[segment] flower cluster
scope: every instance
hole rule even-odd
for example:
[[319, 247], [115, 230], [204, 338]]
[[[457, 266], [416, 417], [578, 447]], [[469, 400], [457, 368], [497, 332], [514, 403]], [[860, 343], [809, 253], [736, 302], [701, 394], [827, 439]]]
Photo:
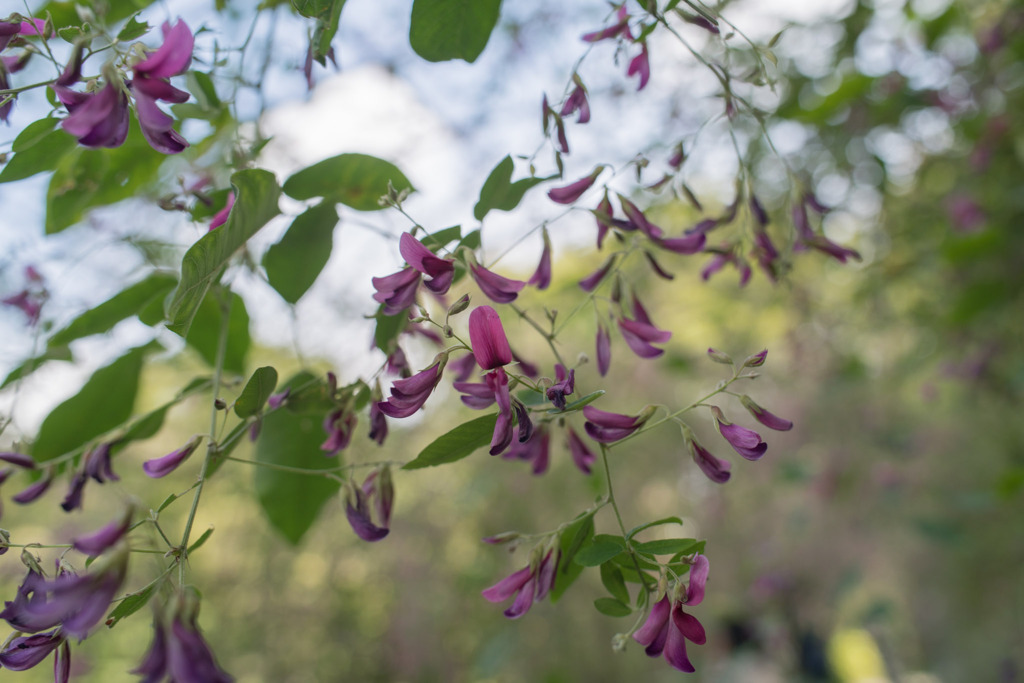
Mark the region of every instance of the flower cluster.
[[634, 640], [644, 646], [647, 655], [653, 657], [663, 654], [671, 666], [683, 672], [695, 672], [694, 668], [687, 655], [686, 639], [698, 645], [706, 643], [705, 629], [696, 617], [684, 611], [683, 607], [697, 606], [703, 601], [709, 566], [707, 558], [699, 554], [693, 559], [689, 574], [689, 583], [684, 593], [678, 583], [675, 590], [676, 597], [670, 599], [667, 593], [653, 605], [643, 626], [633, 634]]
[[536, 552], [530, 564], [508, 576], [482, 592], [483, 597], [491, 603], [500, 603], [514, 597], [512, 604], [504, 611], [505, 616], [511, 619], [519, 618], [527, 613], [535, 601], [543, 600], [554, 586], [561, 554], [549, 548], [541, 559]]

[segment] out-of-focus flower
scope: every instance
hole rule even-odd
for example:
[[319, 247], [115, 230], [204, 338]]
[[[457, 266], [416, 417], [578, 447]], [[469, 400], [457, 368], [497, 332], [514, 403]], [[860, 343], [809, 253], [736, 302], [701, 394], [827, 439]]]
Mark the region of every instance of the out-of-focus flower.
[[555, 365], [556, 382], [546, 390], [546, 397], [557, 408], [561, 410], [565, 408], [566, 404], [565, 396], [573, 394], [574, 388], [575, 369], [566, 370], [565, 366], [559, 363]]
[[633, 311], [635, 319], [631, 320], [624, 317], [618, 320], [620, 332], [632, 351], [637, 355], [643, 358], [654, 358], [663, 354], [664, 350], [653, 346], [654, 343], [666, 343], [671, 339], [672, 333], [655, 327], [645, 309], [638, 299], [634, 294], [633, 299]]
[[738, 256], [734, 248], [727, 244], [722, 247], [713, 251], [714, 255], [711, 261], [702, 269], [701, 274], [703, 280], [708, 281], [713, 274], [719, 271], [729, 262], [736, 268], [740, 275], [740, 286], [743, 287], [748, 283], [752, 273], [749, 265], [746, 260]]
[[587, 421], [584, 426], [587, 433], [592, 439], [601, 443], [612, 443], [628, 436], [638, 430], [653, 414], [653, 409], [648, 409], [635, 416], [630, 416], [604, 411], [589, 405], [583, 408], [583, 413]]
[[712, 412], [719, 432], [741, 456], [749, 460], [758, 460], [763, 456], [767, 448], [767, 444], [761, 439], [760, 435], [752, 430], [730, 423], [724, 416], [721, 410], [715, 406], [711, 407]]
[[532, 463], [532, 473], [539, 476], [548, 470], [550, 459], [550, 436], [546, 428], [542, 426], [535, 430], [531, 430], [531, 434], [525, 441], [521, 439], [522, 430], [517, 426], [513, 431], [512, 445], [503, 457], [509, 459], [518, 459]]
[[93, 533], [79, 536], [72, 540], [72, 547], [84, 554], [95, 557], [112, 547], [123, 537], [130, 527], [133, 510], [129, 507], [124, 514]]
[[47, 468], [42, 478], [33, 483], [17, 494], [12, 497], [13, 501], [20, 504], [27, 504], [33, 502], [45, 493], [53, 481], [53, 468]]
[[648, 220], [643, 212], [632, 202], [620, 194], [618, 197], [621, 207], [629, 225], [621, 227], [630, 230], [638, 230], [653, 239], [661, 237], [664, 233], [662, 229]]
[[528, 281], [527, 284], [535, 286], [539, 290], [547, 289], [550, 284], [552, 276], [551, 253], [551, 246], [549, 237], [546, 229], [542, 231], [543, 243], [543, 248], [540, 260], [537, 269]]
[[525, 282], [504, 277], [476, 264], [470, 264], [470, 274], [481, 290], [488, 298], [497, 303], [509, 303], [515, 300], [519, 292], [526, 286]]
[[617, 8], [615, 23], [597, 31], [587, 33], [582, 36], [582, 40], [586, 42], [597, 42], [603, 40], [615, 38], [622, 35], [629, 39], [633, 39], [628, 24], [629, 20], [629, 16], [624, 3]]
[[756, 403], [753, 399], [746, 395], [740, 395], [740, 402], [757, 421], [773, 430], [782, 431], [787, 431], [791, 430], [793, 426], [793, 422], [782, 418], [773, 414]]
[[956, 195], [947, 199], [946, 206], [947, 214], [956, 230], [965, 233], [977, 232], [984, 226], [987, 220], [986, 214], [979, 204], [967, 195]]
[[560, 557], [560, 552], [552, 559], [553, 550], [548, 550], [543, 559], [511, 574], [482, 592], [483, 597], [490, 602], [499, 603], [515, 596], [512, 605], [504, 611], [506, 617], [513, 619], [523, 616], [530, 608], [535, 600], [542, 600], [553, 586]]
[[166, 476], [172, 472], [190, 457], [193, 452], [197, 449], [202, 440], [202, 436], [194, 436], [184, 447], [159, 458], [148, 460], [143, 464], [143, 468], [146, 474], [152, 478], [160, 478]]
[[694, 461], [704, 474], [713, 482], [723, 484], [731, 478], [731, 463], [717, 458], [704, 448], [688, 430], [683, 430], [688, 449]]
[[612, 254], [596, 271], [579, 282], [579, 287], [585, 291], [589, 292], [593, 292], [609, 273], [614, 265], [618, 254]]
[[607, 235], [610, 225], [613, 220], [613, 209], [607, 191], [599, 204], [593, 211], [595, 217], [598, 230], [597, 246], [600, 250], [603, 246], [603, 242]]
[[440, 354], [432, 365], [409, 378], [397, 380], [393, 383], [388, 400], [376, 404], [383, 414], [389, 417], [396, 418], [409, 417], [418, 411], [425, 403], [440, 380], [448, 355]]
[[167, 657], [167, 668], [174, 683], [231, 683], [234, 679], [219, 667], [209, 646], [200, 632], [196, 618], [185, 619], [179, 616], [171, 621], [170, 637], [166, 639]]
[[83, 470], [86, 475], [92, 478], [97, 482], [102, 484], [108, 481], [119, 481], [120, 477], [113, 471], [111, 461], [111, 449], [114, 444], [111, 442], [103, 442], [89, 451], [84, 458]]
[[0, 452], [0, 461], [2, 461], [15, 465], [24, 469], [35, 469], [36, 464], [33, 458], [26, 454], [11, 452]]
[[235, 195], [233, 191], [229, 191], [227, 195], [225, 206], [216, 213], [212, 218], [209, 225], [208, 231], [211, 231], [225, 224], [234, 205], [235, 201]]
[[[394, 490], [389, 467], [385, 466], [370, 473], [360, 488], [349, 482], [346, 488], [346, 517], [355, 534], [363, 540], [370, 542], [379, 541], [388, 535], [394, 498]], [[378, 521], [375, 525], [372, 519], [371, 505]]]
[[388, 427], [385, 415], [381, 410], [377, 402], [373, 402], [370, 407], [369, 421], [370, 427], [368, 437], [382, 446], [388, 434]]
[[637, 90], [642, 90], [648, 83], [650, 76], [650, 70], [649, 55], [646, 41], [641, 41], [641, 52], [632, 59], [627, 70], [627, 76], [639, 75], [639, 81]]
[[767, 353], [767, 348], [759, 352], [751, 355], [744, 359], [743, 363], [743, 367], [759, 367], [763, 365], [766, 359]]
[[69, 101], [63, 101], [71, 114], [61, 122], [62, 127], [69, 133], [78, 139], [79, 144], [89, 147], [118, 147], [126, 140], [129, 125], [128, 98], [122, 83], [115, 84], [109, 77], [105, 86], [97, 92], [88, 94], [74, 93], [79, 96], [74, 104]]
[[0, 302], [4, 305], [19, 309], [23, 312], [28, 319], [29, 325], [35, 325], [38, 321], [41, 315], [43, 299], [42, 296], [27, 289], [24, 289], [18, 293], [4, 298]]
[[573, 80], [575, 87], [566, 100], [560, 112], [560, 116], [564, 117], [578, 111], [577, 123], [582, 124], [589, 122], [591, 114], [589, 104], [587, 97], [587, 91], [578, 74], [574, 73]]
[[323, 422], [323, 429], [329, 435], [320, 448], [329, 456], [333, 456], [348, 446], [357, 423], [357, 418], [355, 414], [346, 408], [340, 408], [329, 413]]
[[602, 377], [606, 375], [610, 367], [611, 357], [611, 343], [610, 334], [607, 328], [598, 322], [596, 337], [596, 354], [599, 373]]
[[65, 637], [56, 629], [47, 632], [15, 637], [6, 643], [0, 651], [0, 668], [12, 671], [24, 671], [32, 668], [39, 664], [52, 652], [66, 642]]
[[421, 274], [412, 268], [403, 268], [402, 270], [384, 277], [372, 277], [371, 282], [376, 291], [372, 298], [379, 303], [384, 304], [383, 313], [389, 316], [397, 315], [414, 304], [418, 286], [421, 280]]
[[664, 279], [669, 281], [674, 280], [674, 275], [663, 268], [649, 251], [644, 250], [643, 254], [648, 263], [655, 274]]
[[71, 484], [63, 502], [61, 503], [61, 507], [66, 513], [82, 507], [82, 499], [85, 483], [89, 480], [85, 472], [80, 470], [75, 472], [72, 477]]
[[552, 189], [548, 191], [548, 195], [551, 200], [560, 204], [571, 204], [578, 200], [586, 191], [592, 187], [598, 177], [604, 169], [604, 166], [598, 166], [591, 174], [562, 187]]
[[678, 254], [689, 255], [697, 253], [702, 250], [706, 242], [705, 230], [694, 230], [679, 237], [670, 238], [656, 237], [652, 239], [652, 242], [659, 247]]
[[591, 474], [592, 466], [596, 459], [596, 457], [586, 446], [582, 440], [570, 426], [566, 429], [567, 437], [567, 442], [571, 457], [575, 465], [585, 474]]
[[430, 278], [424, 281], [424, 286], [436, 294], [445, 294], [450, 287], [454, 276], [454, 259], [443, 259], [436, 256], [426, 247], [409, 233], [403, 233], [400, 239], [400, 253], [408, 264], [414, 269]]

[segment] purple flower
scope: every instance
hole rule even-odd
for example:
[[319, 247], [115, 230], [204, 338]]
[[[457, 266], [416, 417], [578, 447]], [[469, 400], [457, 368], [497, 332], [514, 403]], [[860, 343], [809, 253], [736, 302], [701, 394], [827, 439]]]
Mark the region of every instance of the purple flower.
[[587, 421], [584, 426], [587, 433], [592, 439], [601, 443], [612, 443], [628, 436], [638, 430], [653, 414], [653, 409], [648, 409], [635, 416], [630, 416], [604, 411], [589, 405], [583, 408], [583, 413]]
[[499, 315], [491, 306], [478, 306], [470, 315], [469, 322], [469, 333], [475, 359], [478, 365], [485, 370], [491, 370], [512, 363], [512, 354]]
[[229, 191], [227, 195], [225, 206], [216, 213], [212, 218], [209, 225], [208, 232], [213, 230], [225, 224], [234, 205], [235, 201], [235, 195], [233, 191]]
[[591, 468], [596, 459], [596, 457], [586, 446], [582, 440], [571, 427], [567, 427], [567, 441], [571, 456], [575, 465], [585, 474], [591, 474]]
[[383, 311], [384, 315], [393, 316], [402, 312], [414, 304], [418, 286], [421, 280], [421, 274], [412, 268], [405, 268], [400, 271], [384, 277], [373, 277], [371, 281], [373, 286], [377, 291], [373, 294], [373, 299], [378, 302], [384, 304]]
[[[171, 622], [170, 636], [166, 641], [166, 659], [168, 672], [175, 683], [231, 683], [234, 679], [218, 666], [211, 650], [199, 630], [195, 617], [186, 620], [177, 615]], [[161, 680], [155, 677], [154, 681]]]
[[690, 573], [690, 583], [684, 601], [677, 599], [671, 602], [667, 594], [659, 601], [653, 605], [645, 623], [633, 636], [634, 640], [646, 647], [646, 655], [656, 657], [664, 653], [666, 660], [675, 668], [684, 672], [695, 672], [694, 668], [688, 657], [685, 644], [687, 639], [698, 645], [706, 643], [706, 634], [704, 628], [696, 618], [683, 610], [683, 605], [698, 605], [703, 599], [708, 565], [706, 557], [698, 554]]
[[749, 460], [756, 461], [764, 455], [767, 445], [756, 432], [731, 423], [727, 420], [719, 408], [713, 405], [711, 409], [714, 416], [717, 427], [720, 433], [741, 456]]
[[674, 275], [665, 270], [657, 261], [653, 255], [648, 251], [644, 250], [644, 255], [655, 274], [664, 279], [669, 281], [674, 280]]
[[596, 354], [599, 373], [602, 377], [606, 375], [610, 367], [611, 357], [611, 341], [608, 329], [599, 323], [597, 328], [596, 341]]
[[568, 116], [577, 111], [580, 111], [576, 122], [582, 125], [590, 121], [590, 110], [587, 95], [587, 91], [578, 74], [574, 73], [573, 80], [575, 87], [566, 100], [560, 112], [560, 116], [564, 117]]
[[173, 27], [166, 21], [161, 27], [165, 42], [160, 48], [133, 66], [134, 77], [130, 85], [136, 101], [136, 112], [143, 135], [153, 148], [165, 154], [179, 153], [189, 146], [188, 142], [172, 128], [173, 119], [162, 111], [157, 104], [158, 101], [181, 103], [189, 99], [189, 94], [171, 85], [167, 79], [184, 72], [191, 63], [194, 40], [192, 33], [183, 20], [179, 20]]
[[69, 489], [64, 500], [61, 504], [61, 507], [66, 513], [82, 507], [82, 498], [85, 484], [88, 480], [88, 477], [84, 471], [77, 471], [73, 475]]
[[776, 282], [778, 278], [778, 267], [776, 264], [780, 256], [778, 252], [767, 233], [763, 231], [755, 231], [753, 253], [765, 274], [772, 282]]
[[370, 426], [368, 437], [382, 446], [388, 434], [388, 425], [385, 415], [381, 410], [377, 402], [372, 402], [370, 408], [369, 420]]
[[13, 501], [20, 504], [27, 504], [33, 502], [45, 493], [52, 482], [53, 476], [53, 469], [48, 467], [42, 478], [40, 479], [12, 497]]
[[490, 445], [489, 454], [497, 455], [507, 448], [512, 442], [513, 420], [511, 400], [508, 387], [508, 377], [503, 368], [499, 367], [485, 375], [485, 381], [491, 391], [498, 406], [499, 411]]
[[0, 668], [12, 671], [24, 671], [34, 667], [40, 663], [63, 643], [66, 643], [66, 639], [55, 630], [26, 636], [19, 636], [10, 640], [0, 651]]
[[615, 263], [617, 254], [612, 254], [602, 265], [602, 266], [593, 273], [582, 280], [578, 282], [579, 287], [585, 291], [590, 292], [594, 291], [611, 270]]
[[629, 17], [624, 3], [618, 7], [616, 16], [617, 20], [616, 23], [597, 31], [587, 33], [582, 36], [582, 40], [586, 42], [596, 42], [617, 37], [623, 35], [628, 38], [632, 38], [628, 24]]
[[597, 246], [600, 250], [603, 246], [603, 242], [607, 235], [610, 226], [613, 221], [613, 210], [607, 191], [599, 204], [593, 211], [595, 217], [598, 230]]
[[519, 292], [526, 286], [525, 282], [506, 278], [476, 264], [470, 264], [470, 273], [480, 289], [488, 298], [497, 303], [509, 303], [515, 300]]
[[746, 285], [751, 275], [751, 269], [747, 262], [743, 259], [737, 256], [733, 249], [729, 248], [727, 244], [723, 251], [717, 251], [712, 259], [701, 271], [701, 276], [704, 281], [709, 280], [711, 276], [723, 268], [727, 263], [731, 263], [740, 273], [740, 286], [742, 287]]
[[11, 452], [2, 452], [0, 455], [0, 460], [15, 465], [24, 469], [35, 469], [36, 464], [33, 458], [26, 454]]
[[341, 408], [329, 413], [322, 423], [324, 431], [329, 435], [320, 448], [329, 456], [333, 456], [348, 446], [357, 423], [357, 416], [345, 408]]
[[706, 242], [705, 231], [695, 230], [682, 236], [673, 238], [666, 238], [656, 237], [652, 239], [655, 245], [661, 248], [680, 254], [688, 255], [697, 253], [702, 250]]
[[450, 363], [449, 362], [449, 369], [454, 375], [454, 380], [458, 382], [463, 382], [468, 379], [477, 366], [475, 357], [472, 352]]
[[428, 289], [436, 294], [445, 294], [450, 287], [454, 276], [454, 259], [443, 259], [436, 256], [427, 248], [409, 233], [403, 233], [400, 239], [400, 253], [408, 264], [417, 271], [431, 278], [423, 282]]
[[590, 175], [562, 187], [552, 189], [548, 191], [548, 195], [551, 200], [560, 204], [571, 204], [578, 200], [586, 191], [592, 187], [598, 177], [604, 169], [604, 166], [598, 166]]
[[620, 204], [628, 222], [628, 230], [638, 230], [653, 239], [660, 238], [664, 231], [658, 226], [650, 222], [639, 208], [632, 202], [620, 194], [618, 197]]
[[91, 557], [96, 557], [113, 546], [125, 535], [131, 524], [132, 511], [130, 507], [120, 518], [116, 519], [93, 533], [76, 537], [72, 541], [72, 546], [78, 551]]
[[485, 383], [453, 382], [453, 388], [464, 395], [459, 398], [467, 407], [476, 410], [482, 410], [494, 404], [495, 400], [493, 390]]
[[546, 228], [543, 232], [543, 248], [540, 260], [537, 269], [528, 281], [527, 284], [535, 286], [539, 290], [547, 289], [550, 284], [552, 276], [551, 255], [551, 246]]
[[757, 222], [760, 229], [762, 229], [769, 224], [769, 217], [763, 206], [755, 195], [751, 194], [749, 200], [749, 205], [751, 214]]
[[127, 136], [129, 124], [128, 109], [128, 98], [122, 86], [117, 86], [109, 79], [105, 86], [97, 92], [89, 94], [75, 93], [77, 102], [73, 104], [65, 100], [70, 115], [61, 122], [62, 127], [69, 133], [78, 139], [79, 144], [89, 147], [117, 147], [124, 143]]
[[546, 390], [546, 397], [554, 406], [560, 410], [564, 409], [566, 405], [565, 396], [573, 394], [575, 369], [566, 370], [565, 366], [559, 363], [555, 365], [556, 383]]
[[639, 82], [637, 90], [642, 90], [648, 83], [650, 76], [650, 72], [649, 55], [646, 40], [641, 43], [641, 52], [631, 60], [627, 72], [627, 76], [639, 75]]
[[275, 410], [281, 407], [290, 395], [291, 389], [290, 387], [284, 390], [284, 391], [273, 394], [267, 399], [267, 405], [271, 410]]
[[746, 395], [740, 395], [740, 402], [757, 421], [769, 428], [778, 431], [787, 431], [791, 430], [794, 423], [775, 415], [758, 405], [753, 399]]
[[763, 365], [766, 359], [767, 353], [767, 349], [762, 350], [762, 351], [747, 357], [743, 363], [743, 367], [759, 367]]
[[447, 356], [440, 355], [432, 365], [409, 378], [397, 380], [393, 383], [390, 393], [390, 397], [385, 401], [377, 403], [378, 409], [388, 417], [399, 418], [409, 417], [418, 411], [425, 403], [441, 378]]
[[694, 461], [704, 474], [713, 482], [723, 484], [731, 478], [731, 463], [717, 458], [704, 448], [693, 436], [688, 434], [686, 439], [688, 448]]
[[129, 672], [144, 677], [143, 683], [159, 683], [164, 680], [167, 673], [168, 664], [167, 657], [168, 653], [166, 628], [158, 616], [153, 623], [154, 633], [152, 642], [141, 664]]
[[[394, 491], [389, 467], [386, 466], [371, 473], [360, 488], [351, 484], [347, 487], [346, 506], [346, 517], [355, 534], [363, 540], [370, 542], [379, 541], [388, 535], [392, 508], [394, 499]], [[379, 524], [372, 522], [371, 505], [376, 513]]]
[[120, 477], [112, 470], [111, 459], [111, 449], [114, 444], [111, 442], [102, 442], [86, 454], [83, 469], [85, 474], [101, 484], [110, 481], [119, 481]]
[[537, 565], [531, 564], [506, 577], [494, 585], [482, 591], [483, 597], [490, 602], [499, 603], [515, 596], [512, 605], [503, 612], [507, 618], [514, 619], [523, 616], [530, 608], [535, 600], [542, 600], [553, 586], [560, 557], [560, 553], [552, 560], [552, 552], [551, 549]]
[[721, 32], [718, 27], [706, 18], [704, 16], [698, 15], [682, 14], [684, 20], [709, 32], [717, 35]]
[[169, 78], [185, 71], [191, 63], [194, 40], [192, 33], [184, 21], [180, 20], [172, 26], [169, 22], [164, 22], [161, 28], [164, 38], [163, 45], [144, 59], [133, 66], [136, 76], [159, 79]]
[[547, 471], [550, 459], [550, 437], [546, 429], [542, 427], [535, 430], [531, 429], [529, 437], [524, 441], [521, 437], [523, 430], [516, 426], [513, 431], [512, 447], [504, 454], [503, 458], [524, 460], [532, 463], [532, 473], [537, 476]]
[[184, 447], [159, 458], [148, 460], [143, 464], [143, 468], [146, 474], [152, 478], [160, 478], [166, 476], [172, 472], [190, 457], [190, 456], [198, 447], [202, 440], [202, 436], [194, 436]]
[[633, 299], [633, 310], [635, 321], [623, 317], [617, 321], [623, 337], [633, 352], [643, 358], [653, 358], [661, 355], [664, 351], [651, 345], [655, 343], [667, 343], [673, 334], [669, 331], [661, 330], [655, 327], [645, 309], [638, 299], [634, 294]]

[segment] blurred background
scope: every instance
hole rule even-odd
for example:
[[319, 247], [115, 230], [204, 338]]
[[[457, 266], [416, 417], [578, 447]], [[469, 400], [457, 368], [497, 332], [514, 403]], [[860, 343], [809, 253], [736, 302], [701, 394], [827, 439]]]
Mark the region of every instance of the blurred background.
[[[862, 262], [841, 264], [819, 254], [797, 254], [783, 280], [772, 286], [760, 271], [744, 289], [730, 267], [703, 281], [704, 256], [664, 258], [671, 282], [634, 272], [654, 321], [675, 333], [660, 363], [638, 362], [617, 339], [611, 373], [602, 382], [590, 362], [577, 372], [579, 394], [610, 386], [622, 411], [648, 402], [682, 406], [714, 387], [724, 374], [703, 352], [711, 346], [740, 358], [768, 347], [768, 362], [746, 390], [763, 406], [797, 424], [790, 433], [766, 433], [768, 453], [756, 464], [735, 458], [729, 483], [713, 485], [694, 467], [676, 430], [663, 427], [613, 452], [611, 465], [627, 526], [672, 514], [684, 518], [683, 536], [705, 538], [711, 566], [707, 601], [694, 611], [709, 631], [708, 645], [689, 648], [698, 681], [886, 681], [916, 683], [1024, 680], [1024, 247], [1021, 157], [1024, 153], [1024, 9], [1014, 2], [838, 2], [811, 15], [793, 16], [764, 3], [726, 3], [721, 11], [756, 42], [788, 27], [773, 47], [775, 87], [755, 89], [777, 150], [765, 146], [757, 121], [741, 118], [729, 125], [701, 70], [669, 44], [652, 43], [652, 96], [634, 93], [607, 52], [587, 62], [595, 119], [591, 128], [570, 128], [579, 178], [610, 152], [641, 147], [652, 161], [643, 178], [655, 182], [676, 140], [694, 145], [686, 176], [713, 216], [729, 202], [738, 165], [728, 131], [749, 159], [743, 169], [777, 227], [788, 219], [791, 179], [800, 179], [827, 207], [824, 234], [861, 252]], [[337, 498], [296, 548], [263, 525], [248, 466], [230, 462], [212, 481], [195, 527], [216, 529], [190, 570], [205, 597], [201, 623], [223, 666], [241, 681], [670, 681], [684, 677], [634, 644], [614, 654], [610, 639], [633, 623], [597, 614], [591, 602], [604, 594], [596, 571], [588, 571], [556, 604], [538, 603], [520, 621], [507, 621], [479, 592], [528, 561], [479, 540], [500, 531], [544, 532], [586, 508], [603, 489], [603, 474], [581, 475], [556, 432], [549, 472], [533, 477], [528, 464], [476, 454], [458, 464], [396, 474], [397, 501], [391, 536], [373, 546], [354, 539]], [[408, 206], [420, 222], [438, 228], [468, 219], [479, 179], [453, 193], [452, 178], [481, 179], [510, 145], [492, 135], [510, 120], [529, 121], [523, 152], [539, 141], [539, 93], [524, 75], [543, 61], [558, 89], [576, 55], [545, 61], [553, 42], [601, 26], [606, 10], [509, 3], [493, 41], [476, 67], [417, 64], [401, 40], [371, 39], [379, 10], [352, 1], [339, 34], [341, 74], [325, 77], [306, 104], [285, 104], [301, 94], [284, 89], [253, 116], [280, 140], [317, 115], [317, 100], [366, 80], [402, 109], [414, 103], [437, 122], [412, 138], [454, 154], [443, 183], [431, 175], [438, 148], [402, 157], [401, 119], [374, 144], [361, 135], [324, 138], [302, 159], [296, 145], [268, 146], [266, 163], [282, 172], [339, 151], [378, 152], [405, 168], [426, 202]], [[366, 276], [388, 273], [401, 218], [374, 233], [342, 218], [346, 246], [292, 315], [255, 284], [243, 290], [260, 346], [251, 350], [247, 365], [298, 369], [286, 345], [301, 348], [310, 368], [352, 379], [372, 363], [369, 328], [338, 326], [355, 312], [368, 313], [369, 287], [349, 287], [367, 253], [382, 253]], [[114, 292], [60, 296], [103, 270], [102, 260], [65, 277], [89, 240], [101, 239], [113, 261], [129, 229], [115, 213], [76, 229], [58, 247], [29, 231], [6, 236], [5, 291], [21, 288], [22, 263], [33, 262], [53, 285], [52, 319]], [[128, 681], [151, 637], [146, 610], [73, 648], [75, 681]], [[598, 266], [591, 216], [582, 211], [549, 228], [556, 248], [552, 290], [524, 295], [524, 304], [571, 310], [579, 280]], [[452, 425], [474, 416], [447, 389], [430, 400], [431, 412], [411, 426], [395, 425], [384, 450], [367, 440], [362, 425], [345, 457], [356, 463], [399, 454], [406, 460]], [[141, 490], [141, 462], [179, 447], [207, 418], [201, 396], [176, 408], [158, 437], [132, 447], [115, 461], [122, 491]], [[18, 429], [29, 435], [47, 409], [74, 391], [77, 369], [47, 368], [2, 398]], [[28, 509], [5, 503], [3, 525], [26, 539], [60, 539], [94, 525], [58, 509], [59, 487]], [[135, 408], [139, 414], [164, 403], [188, 377], [205, 373], [201, 358], [188, 349], [146, 369]], [[12, 368], [31, 352], [33, 334], [19, 309], [2, 309], [5, 361]], [[484, 243], [496, 257], [514, 242], [513, 219], [532, 226], [548, 207], [540, 194], [503, 226], [499, 216]], [[690, 226], [704, 215], [666, 191], [650, 216], [666, 229]], [[505, 275], [528, 277], [540, 242], [514, 248], [502, 261]], [[124, 499], [108, 489], [87, 491], [88, 519], [106, 520]], [[506, 320], [508, 334], [523, 357], [545, 358], [525, 325]], [[703, 443], [720, 458], [730, 452], [705, 414], [691, 421]], [[11, 596], [24, 571], [12, 551], [0, 563], [2, 595]], [[594, 353], [583, 321], [563, 341], [568, 356]], [[148, 487], [150, 507], [187, 485], [170, 477]], [[738, 74], [756, 58], [745, 48], [718, 54]], [[142, 587], [158, 569], [134, 563], [127, 589]], [[83, 349], [86, 367], [104, 363], [103, 342]], [[424, 68], [442, 69], [444, 87], [423, 85]], [[434, 350], [410, 346], [413, 367], [424, 367]], [[288, 72], [299, 43], [282, 49], [280, 72]], [[738, 404], [722, 402], [728, 416], [752, 427]], [[602, 512], [597, 531], [614, 533], [614, 519]], [[442, 102], [445, 88], [478, 94]], [[361, 59], [387, 67], [367, 79]], [[111, 339], [123, 344], [137, 333], [120, 327]], [[42, 666], [19, 680], [48, 680]]]

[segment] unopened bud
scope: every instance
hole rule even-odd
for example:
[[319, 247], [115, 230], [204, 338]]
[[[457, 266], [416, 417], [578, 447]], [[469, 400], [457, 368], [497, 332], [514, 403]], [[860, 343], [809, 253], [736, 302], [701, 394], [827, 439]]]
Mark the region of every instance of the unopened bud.
[[733, 365], [734, 363], [733, 359], [727, 354], [712, 348], [708, 348], [707, 353], [710, 359], [714, 362], [722, 364]]
[[455, 335], [451, 326], [446, 324], [443, 328], [443, 335], [447, 338], [451, 338]]
[[470, 304], [470, 295], [467, 293], [449, 307], [447, 314], [449, 316], [456, 315], [467, 310]]
[[214, 402], [214, 406], [216, 410], [224, 410], [227, 406], [226, 402], [218, 397]]
[[758, 353], [747, 357], [743, 363], [743, 367], [759, 367], [763, 365], [766, 359], [767, 353], [767, 348]]
[[624, 651], [628, 642], [628, 635], [620, 633], [613, 636], [611, 643], [613, 651], [618, 653]]
[[515, 541], [520, 538], [521, 533], [514, 531], [500, 533], [493, 536], [483, 538], [482, 541], [489, 544], [500, 545]]

